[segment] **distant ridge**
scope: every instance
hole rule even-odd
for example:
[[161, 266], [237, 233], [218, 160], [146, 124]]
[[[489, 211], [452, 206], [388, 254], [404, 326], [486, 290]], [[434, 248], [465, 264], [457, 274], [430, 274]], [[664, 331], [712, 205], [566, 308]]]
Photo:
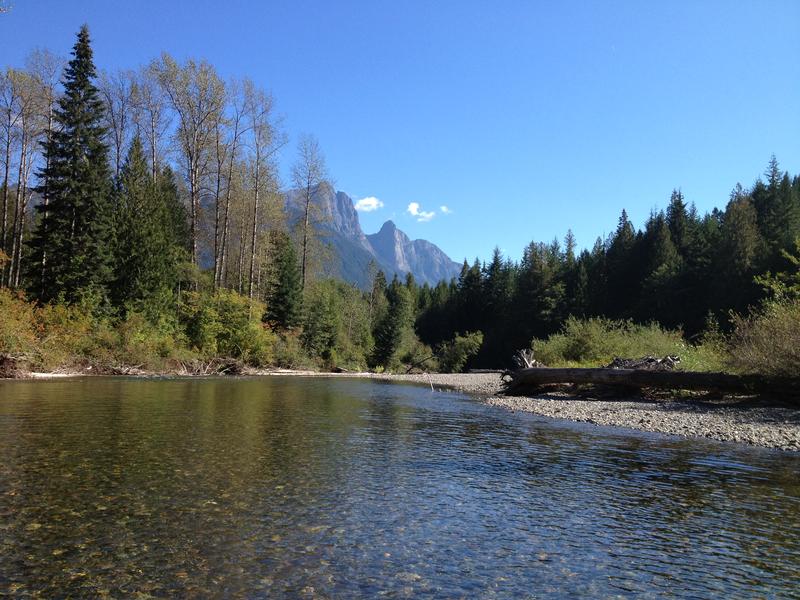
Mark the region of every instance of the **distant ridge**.
[[[386, 221], [376, 234], [365, 235], [360, 225], [359, 217], [352, 200], [346, 193], [334, 190], [330, 186], [321, 185], [314, 192], [312, 200], [322, 213], [322, 222], [318, 227], [325, 242], [332, 247], [334, 255], [327, 274], [365, 288], [370, 285], [369, 263], [374, 262], [390, 279], [396, 274], [401, 278], [410, 272], [420, 285], [426, 283], [433, 285], [442, 280], [448, 281], [459, 274], [461, 266], [452, 260], [436, 245], [426, 240], [412, 240], [391, 221]], [[286, 210], [290, 225], [299, 223], [304, 212], [301, 195], [297, 190], [286, 192]]]

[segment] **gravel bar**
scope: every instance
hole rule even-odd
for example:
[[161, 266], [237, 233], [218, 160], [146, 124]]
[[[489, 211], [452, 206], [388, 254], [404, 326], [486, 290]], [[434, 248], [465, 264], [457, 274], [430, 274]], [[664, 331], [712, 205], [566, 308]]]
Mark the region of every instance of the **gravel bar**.
[[365, 375], [374, 378], [391, 381], [407, 381], [439, 387], [446, 387], [478, 395], [486, 403], [516, 411], [524, 411], [544, 416], [607, 426], [616, 426], [683, 436], [701, 437], [800, 452], [800, 409], [727, 399], [715, 401], [655, 400], [644, 399], [594, 400], [579, 398], [562, 393], [551, 393], [529, 397], [508, 397], [500, 395], [501, 385], [500, 374], [481, 374]]

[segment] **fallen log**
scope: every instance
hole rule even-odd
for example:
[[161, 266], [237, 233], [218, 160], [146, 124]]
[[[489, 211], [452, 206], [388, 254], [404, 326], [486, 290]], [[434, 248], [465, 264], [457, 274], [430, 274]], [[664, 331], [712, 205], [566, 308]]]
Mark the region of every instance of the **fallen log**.
[[505, 381], [505, 395], [520, 395], [539, 386], [551, 384], [587, 384], [636, 388], [653, 388], [683, 390], [699, 390], [746, 394], [756, 394], [796, 400], [800, 400], [800, 378], [780, 377], [769, 377], [757, 375], [736, 375], [726, 373], [599, 368], [532, 368], [522, 369], [508, 373], [509, 379]]

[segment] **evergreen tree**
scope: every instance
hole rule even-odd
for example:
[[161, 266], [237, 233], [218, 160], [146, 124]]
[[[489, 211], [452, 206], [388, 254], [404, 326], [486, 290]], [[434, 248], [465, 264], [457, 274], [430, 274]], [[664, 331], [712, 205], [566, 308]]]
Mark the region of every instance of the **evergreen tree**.
[[639, 315], [643, 321], [650, 315], [666, 326], [673, 327], [680, 325], [680, 314], [683, 308], [675, 302], [676, 285], [682, 268], [682, 260], [672, 239], [668, 222], [663, 213], [657, 213], [648, 222], [644, 237], [644, 244], [647, 268], [645, 277], [642, 283], [642, 302]]
[[179, 255], [179, 261], [188, 261], [190, 256], [191, 240], [188, 211], [181, 201], [175, 174], [169, 166], [165, 166], [157, 175], [158, 192], [163, 200], [167, 215], [167, 229], [170, 234], [172, 246]]
[[[92, 82], [96, 76], [88, 30], [84, 24], [80, 31], [63, 79], [64, 92], [55, 111], [53, 132], [44, 145], [44, 168], [39, 174], [40, 181], [47, 181], [49, 200], [47, 211], [47, 228], [38, 228], [32, 242], [31, 291], [41, 301], [47, 301], [62, 295], [68, 301], [75, 301], [90, 293], [106, 300], [114, 274], [114, 242], [112, 190], [103, 125], [104, 108], [97, 89]], [[38, 210], [44, 213], [45, 207], [39, 204]]]
[[301, 272], [297, 254], [291, 239], [289, 235], [283, 231], [273, 229], [270, 233], [270, 253], [272, 257], [273, 271], [267, 294], [267, 308], [264, 320], [283, 328], [293, 327], [299, 324], [301, 316], [302, 300]]
[[765, 172], [766, 182], [757, 181], [750, 194], [756, 212], [759, 229], [765, 244], [765, 252], [766, 268], [774, 268], [782, 263], [782, 251], [791, 248], [795, 238], [800, 232], [800, 206], [791, 181], [787, 173], [781, 173], [777, 159], [773, 155]]
[[476, 257], [472, 266], [462, 271], [458, 286], [458, 300], [459, 306], [456, 319], [456, 330], [461, 331], [473, 331], [482, 329], [484, 325], [485, 309], [483, 291], [482, 272], [480, 263]]
[[413, 308], [408, 290], [405, 286], [401, 284], [395, 276], [392, 282], [387, 289], [386, 294], [388, 302], [388, 308], [384, 316], [377, 324], [374, 334], [375, 345], [371, 362], [375, 366], [390, 367], [400, 345], [404, 331], [408, 327], [413, 316]]
[[670, 233], [671, 239], [677, 250], [682, 256], [685, 256], [691, 243], [691, 221], [684, 197], [680, 190], [673, 190], [667, 210], [666, 215], [666, 220]]
[[740, 186], [737, 186], [726, 209], [721, 226], [720, 242], [716, 250], [713, 270], [716, 275], [714, 288], [716, 304], [715, 309], [734, 309], [742, 313], [758, 296], [758, 289], [753, 282], [753, 278], [756, 273], [764, 242], [759, 232], [757, 212], [750, 197], [744, 193]]
[[626, 212], [623, 208], [617, 228], [610, 241], [606, 255], [607, 281], [607, 293], [606, 304], [603, 311], [606, 315], [616, 317], [630, 317], [630, 308], [638, 282], [637, 270], [637, 255], [635, 248], [637, 240], [636, 233], [628, 217]]
[[116, 229], [118, 233], [117, 258], [117, 274], [112, 294], [117, 305], [144, 311], [151, 320], [157, 320], [160, 315], [169, 310], [172, 303], [172, 295], [178, 281], [178, 263], [183, 257], [182, 240], [175, 230], [175, 201], [171, 182], [154, 182], [138, 135], [132, 143], [121, 171], [117, 187], [117, 218]]

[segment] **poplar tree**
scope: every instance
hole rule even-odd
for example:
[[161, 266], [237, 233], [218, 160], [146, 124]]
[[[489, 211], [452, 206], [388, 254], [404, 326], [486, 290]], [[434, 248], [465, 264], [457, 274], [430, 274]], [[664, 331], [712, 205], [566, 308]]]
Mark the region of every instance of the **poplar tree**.
[[[48, 301], [62, 295], [67, 302], [74, 302], [88, 294], [98, 296], [101, 302], [108, 298], [109, 286], [113, 278], [114, 250], [113, 208], [111, 201], [112, 188], [107, 158], [108, 150], [103, 141], [105, 135], [103, 103], [93, 82], [96, 76], [88, 29], [85, 24], [79, 32], [63, 79], [64, 91], [54, 115], [55, 126], [44, 147], [44, 168], [39, 174], [40, 180], [47, 181], [49, 199], [47, 229], [40, 227], [33, 237], [32, 292], [41, 301]], [[41, 252], [47, 248], [46, 263]], [[45, 206], [38, 205], [39, 212], [44, 212]]]

